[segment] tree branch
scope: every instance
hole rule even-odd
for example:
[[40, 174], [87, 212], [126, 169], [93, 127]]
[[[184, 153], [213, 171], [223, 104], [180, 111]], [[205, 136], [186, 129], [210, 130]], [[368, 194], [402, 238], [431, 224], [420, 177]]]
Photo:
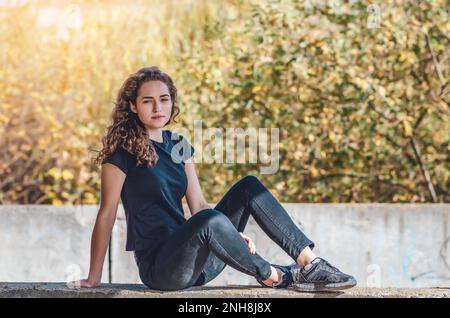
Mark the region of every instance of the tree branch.
[[433, 184], [431, 179], [430, 174], [421, 157], [420, 149], [418, 147], [414, 138], [415, 137], [411, 137], [410, 139], [410, 143], [415, 155], [418, 162], [423, 175], [426, 181], [430, 195], [433, 201], [433, 202], [437, 203], [438, 199], [436, 195], [435, 188]]
[[442, 87], [446, 85], [446, 82], [442, 73], [442, 71], [435, 55], [433, 51], [432, 50], [430, 41], [429, 34], [426, 34], [426, 38], [427, 46], [429, 51], [432, 56], [432, 60], [436, 71], [437, 73]]

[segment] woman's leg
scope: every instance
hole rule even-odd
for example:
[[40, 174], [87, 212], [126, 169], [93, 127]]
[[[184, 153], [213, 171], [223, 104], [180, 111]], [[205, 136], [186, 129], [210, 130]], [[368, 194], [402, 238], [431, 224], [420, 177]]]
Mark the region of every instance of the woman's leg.
[[[260, 181], [256, 176], [248, 175], [234, 184], [214, 208], [216, 210], [223, 212], [230, 220], [238, 232], [242, 232], [245, 228], [251, 214], [255, 220], [265, 233], [298, 263], [304, 265], [316, 258], [312, 251], [314, 244], [294, 223], [286, 211], [271, 193]], [[205, 264], [205, 267], [198, 280], [195, 285], [202, 285], [207, 283], [216, 277], [222, 272], [226, 265], [212, 253], [208, 258]]]
[[279, 202], [257, 177], [249, 175], [235, 183], [215, 207], [215, 209], [223, 212], [237, 227], [238, 231], [243, 231], [251, 214], [262, 230], [289, 255], [296, 261], [303, 250], [308, 247], [312, 250], [315, 245], [297, 226]]
[[[219, 202], [215, 209], [224, 213], [229, 218], [239, 231], [243, 230], [248, 219], [251, 214], [264, 232], [301, 266], [283, 266], [273, 265], [272, 270], [276, 269], [288, 274], [287, 279], [282, 278], [282, 284], [276, 287], [293, 286], [297, 289], [306, 291], [317, 290], [339, 290], [353, 287], [357, 284], [356, 279], [352, 276], [344, 273], [322, 258], [316, 257], [312, 251], [314, 244], [294, 223], [282, 206], [256, 177], [249, 175], [236, 183]], [[202, 275], [211, 280], [217, 272], [217, 268], [209, 268], [205, 266]], [[272, 285], [273, 278], [278, 276], [274, 274], [266, 281], [256, 278], [265, 285]], [[213, 265], [217, 265], [218, 261], [210, 261]], [[214, 255], [209, 256], [213, 259]]]
[[195, 214], [172, 235], [159, 251], [153, 264], [147, 272], [140, 270], [141, 280], [151, 288], [163, 290], [179, 290], [193, 286], [198, 280], [208, 258], [212, 253], [223, 262], [242, 272], [265, 281], [271, 274], [271, 265], [258, 255], [252, 255], [249, 251], [245, 242], [230, 220], [222, 212], [212, 209], [205, 209]]

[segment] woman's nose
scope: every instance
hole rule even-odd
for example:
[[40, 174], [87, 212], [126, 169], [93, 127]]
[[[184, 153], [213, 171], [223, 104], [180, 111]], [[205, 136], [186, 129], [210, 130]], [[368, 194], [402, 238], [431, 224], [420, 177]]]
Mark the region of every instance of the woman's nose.
[[155, 101], [153, 107], [153, 111], [156, 112], [160, 112], [162, 108], [159, 102], [157, 101]]

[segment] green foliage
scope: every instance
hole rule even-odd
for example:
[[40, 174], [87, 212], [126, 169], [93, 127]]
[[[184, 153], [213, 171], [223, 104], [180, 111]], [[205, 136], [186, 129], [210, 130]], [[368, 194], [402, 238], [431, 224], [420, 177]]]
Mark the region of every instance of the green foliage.
[[[127, 75], [145, 65], [158, 65], [173, 77], [180, 92], [182, 126], [192, 129], [193, 120], [202, 119], [204, 127], [280, 127], [280, 171], [271, 175], [260, 175], [261, 179], [282, 202], [450, 202], [450, 195], [449, 44], [450, 26], [446, 1], [385, 1], [380, 5], [380, 17], [368, 9], [370, 2], [320, 1], [236, 1], [213, 1], [153, 2], [133, 10], [131, 6], [82, 4], [83, 27], [65, 29], [36, 27], [39, 6], [12, 7], [0, 10], [0, 135], [0, 176], [0, 203], [97, 204], [100, 198], [100, 169], [91, 165], [92, 149], [99, 150], [117, 90]], [[198, 171], [207, 201], [216, 202], [234, 182], [248, 173], [259, 174], [260, 164], [199, 163]], [[378, 27], [370, 27], [375, 18]]]
[[[224, 30], [218, 28], [217, 35], [207, 45], [193, 44], [191, 49], [183, 58], [181, 73], [185, 79], [182, 87], [188, 89], [189, 105], [198, 105], [197, 114], [204, 118], [204, 124], [209, 127], [232, 126], [278, 127], [282, 129], [281, 147], [281, 170], [277, 173], [263, 178], [282, 201], [303, 202], [403, 202], [448, 201], [450, 185], [449, 142], [450, 130], [448, 89], [449, 71], [448, 42], [449, 24], [444, 1], [412, 3], [383, 2], [379, 28], [368, 28], [367, 3], [357, 2], [351, 5], [341, 3], [335, 7], [296, 1], [254, 1], [241, 6], [238, 15], [226, 21]], [[220, 174], [225, 174], [228, 181], [235, 180], [249, 172], [258, 173], [257, 169], [245, 164], [228, 167], [221, 166]], [[203, 183], [208, 183], [217, 170], [208, 172], [207, 167], [202, 170]], [[218, 188], [214, 193], [215, 198], [219, 198], [224, 188]], [[431, 183], [436, 195], [433, 200], [429, 188]], [[413, 142], [421, 156], [415, 155], [412, 146]], [[426, 183], [425, 173], [430, 173], [431, 181]]]

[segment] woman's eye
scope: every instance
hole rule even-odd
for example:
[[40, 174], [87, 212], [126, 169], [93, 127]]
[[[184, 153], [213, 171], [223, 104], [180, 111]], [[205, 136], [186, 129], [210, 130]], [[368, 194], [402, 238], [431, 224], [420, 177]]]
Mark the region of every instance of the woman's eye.
[[[165, 102], [169, 101], [169, 99], [162, 99], [161, 101]], [[145, 104], [149, 102], [149, 100], [145, 100], [144, 102], [143, 100], [143, 104]]]

